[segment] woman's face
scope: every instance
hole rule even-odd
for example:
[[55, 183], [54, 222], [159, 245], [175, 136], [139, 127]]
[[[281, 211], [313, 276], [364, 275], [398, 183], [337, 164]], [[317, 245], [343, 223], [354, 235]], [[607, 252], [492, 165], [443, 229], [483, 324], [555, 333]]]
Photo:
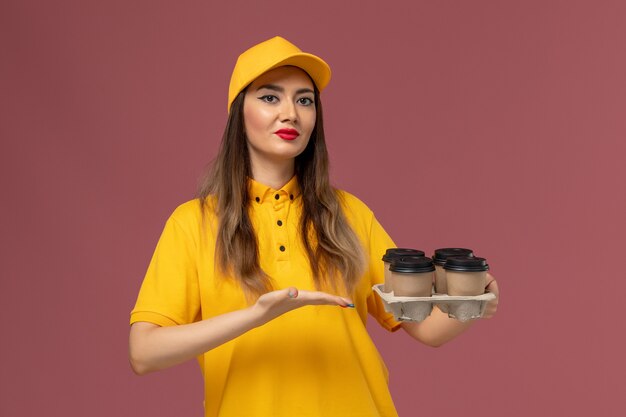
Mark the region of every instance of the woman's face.
[[293, 163], [294, 159], [306, 148], [316, 121], [316, 112], [314, 98], [314, 86], [311, 80], [304, 71], [296, 67], [286, 66], [271, 70], [257, 78], [246, 90], [243, 108], [244, 124], [252, 168], [270, 163], [276, 164]]

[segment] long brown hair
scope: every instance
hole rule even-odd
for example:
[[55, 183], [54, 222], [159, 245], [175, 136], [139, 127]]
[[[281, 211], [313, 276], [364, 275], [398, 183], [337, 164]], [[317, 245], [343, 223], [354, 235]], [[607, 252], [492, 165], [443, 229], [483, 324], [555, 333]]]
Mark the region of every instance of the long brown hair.
[[[295, 170], [301, 191], [303, 208], [299, 227], [301, 239], [307, 254], [316, 288], [321, 289], [326, 288], [351, 294], [363, 270], [365, 257], [360, 241], [348, 223], [341, 206], [340, 195], [329, 183], [329, 161], [323, 126], [322, 108], [318, 90], [315, 88], [316, 123], [306, 148], [295, 160]], [[215, 213], [219, 220], [215, 256], [216, 264], [222, 272], [238, 281], [250, 301], [273, 289], [271, 279], [260, 267], [257, 237], [249, 215], [248, 179], [251, 175], [250, 161], [245, 133], [243, 116], [244, 90], [233, 101], [218, 154], [199, 189], [198, 194], [204, 219], [208, 206], [207, 197], [212, 196], [216, 197]]]

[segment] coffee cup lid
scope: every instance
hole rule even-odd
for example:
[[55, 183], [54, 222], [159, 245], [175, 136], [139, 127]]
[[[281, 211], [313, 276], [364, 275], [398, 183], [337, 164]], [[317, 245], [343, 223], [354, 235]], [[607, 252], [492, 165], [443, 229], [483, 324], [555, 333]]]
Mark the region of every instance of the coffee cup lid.
[[388, 248], [382, 258], [383, 262], [390, 262], [394, 259], [398, 257], [407, 256], [425, 256], [425, 252], [420, 250], [407, 248]]
[[484, 258], [469, 256], [452, 256], [448, 257], [443, 267], [446, 270], [462, 272], [480, 272], [489, 270], [489, 266]]
[[445, 264], [447, 258], [453, 256], [473, 256], [473, 252], [471, 249], [463, 248], [442, 248], [434, 250], [433, 261], [436, 265], [441, 266]]
[[435, 268], [431, 258], [426, 257], [422, 256], [405, 256], [407, 257], [396, 258], [392, 260], [390, 266], [389, 270], [393, 272], [408, 273], [418, 273], [431, 272], [435, 270]]

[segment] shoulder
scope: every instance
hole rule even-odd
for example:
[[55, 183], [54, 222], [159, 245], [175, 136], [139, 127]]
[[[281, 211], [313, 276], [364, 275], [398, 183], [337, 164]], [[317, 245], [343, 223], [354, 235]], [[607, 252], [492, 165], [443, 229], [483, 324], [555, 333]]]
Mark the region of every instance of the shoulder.
[[195, 218], [201, 215], [200, 200], [194, 199], [183, 203], [176, 207], [172, 213], [170, 217], [178, 221], [184, 221], [193, 218]]
[[361, 236], [365, 236], [369, 235], [370, 230], [374, 216], [372, 210], [362, 201], [354, 195], [344, 190], [337, 190], [337, 194], [344, 213], [345, 213], [347, 219], [355, 232]]
[[201, 200], [197, 198], [183, 203], [174, 209], [170, 217], [170, 221], [174, 221], [180, 226], [186, 229], [195, 229], [204, 221], [215, 219], [215, 199], [209, 196], [202, 205]]
[[348, 212], [355, 215], [368, 217], [373, 215], [372, 211], [364, 202], [354, 195], [344, 190], [336, 190], [338, 197], [343, 209]]

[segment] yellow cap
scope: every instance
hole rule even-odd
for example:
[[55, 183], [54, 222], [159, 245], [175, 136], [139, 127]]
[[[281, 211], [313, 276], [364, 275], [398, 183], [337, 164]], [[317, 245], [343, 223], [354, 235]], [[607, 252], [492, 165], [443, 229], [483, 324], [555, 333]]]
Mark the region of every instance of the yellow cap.
[[252, 47], [241, 54], [238, 59], [232, 74], [229, 88], [228, 107], [229, 112], [232, 103], [239, 93], [263, 73], [275, 68], [288, 65], [298, 67], [307, 72], [314, 82], [318, 90], [322, 91], [330, 81], [331, 75], [330, 66], [320, 58], [314, 55], [302, 52], [298, 47], [281, 37], [277, 36]]

